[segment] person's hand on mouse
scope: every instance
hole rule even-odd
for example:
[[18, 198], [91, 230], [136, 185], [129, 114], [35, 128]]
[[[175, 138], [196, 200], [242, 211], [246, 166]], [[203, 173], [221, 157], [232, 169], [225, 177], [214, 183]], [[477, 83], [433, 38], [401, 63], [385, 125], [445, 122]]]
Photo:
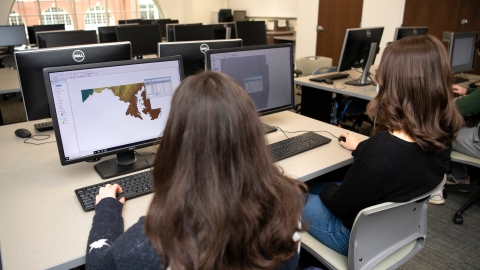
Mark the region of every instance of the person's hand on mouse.
[[462, 96], [466, 95], [467, 91], [467, 89], [461, 86], [457, 85], [453, 85], [453, 91], [454, 93]]
[[341, 141], [339, 142], [341, 146], [348, 150], [355, 150], [360, 142], [360, 140], [357, 136], [352, 133], [348, 132], [344, 133], [339, 135], [342, 137], [345, 137], [346, 141]]
[[[96, 197], [95, 204], [96, 205], [104, 198], [110, 197], [115, 198], [116, 198], [116, 193], [123, 193], [123, 189], [117, 184], [111, 185], [112, 184], [108, 184], [104, 187], [102, 187], [99, 189], [99, 193]], [[125, 196], [118, 200], [123, 204], [124, 204], [126, 200]]]

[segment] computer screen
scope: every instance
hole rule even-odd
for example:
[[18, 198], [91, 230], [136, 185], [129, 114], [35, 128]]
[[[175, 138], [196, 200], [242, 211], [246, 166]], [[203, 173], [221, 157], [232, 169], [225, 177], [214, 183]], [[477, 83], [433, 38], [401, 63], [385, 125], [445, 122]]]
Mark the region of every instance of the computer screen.
[[213, 28], [213, 39], [235, 39], [236, 37], [236, 31], [235, 24], [234, 22], [230, 22], [228, 23], [210, 24]]
[[139, 148], [151, 146], [157, 138], [162, 136], [170, 111], [170, 105], [173, 94], [183, 78], [181, 56], [103, 63], [63, 67], [47, 68], [43, 71], [49, 102], [54, 106], [50, 107], [61, 164], [66, 165], [113, 154], [117, 154], [117, 158], [98, 163], [95, 168], [102, 178], [107, 178], [145, 168], [149, 165], [141, 158], [136, 162], [134, 151]]
[[246, 19], [246, 11], [244, 10], [235, 10], [233, 13], [233, 21], [245, 21]]
[[384, 29], [384, 27], [377, 27], [375, 28], [367, 28], [347, 29], [346, 32], [339, 60], [338, 71], [342, 71], [349, 70], [353, 68], [363, 68], [364, 71], [360, 79], [346, 82], [346, 84], [358, 86], [372, 84], [367, 78], [371, 64], [375, 61], [375, 57], [379, 50], [379, 46]]
[[27, 44], [27, 40], [25, 31], [25, 27], [23, 25], [19, 25], [17, 26], [0, 26], [0, 46], [14, 46]]
[[174, 40], [177, 41], [185, 41], [206, 40], [212, 40], [213, 38], [213, 27], [210, 25], [176, 25], [173, 27], [174, 31]]
[[175, 40], [174, 37], [174, 27], [177, 25], [202, 25], [202, 23], [184, 24], [178, 24], [178, 20], [177, 20], [166, 24], [167, 34], [167, 40], [168, 42], [172, 42]]
[[178, 20], [164, 19], [160, 19], [156, 21], [156, 24], [159, 25], [160, 29], [161, 29], [162, 39], [166, 39], [167, 35], [167, 30], [166, 26], [167, 24], [171, 24], [178, 23]]
[[478, 32], [464, 32], [462, 33], [453, 33], [451, 38], [449, 52], [452, 72], [453, 74], [470, 71], [474, 69], [475, 49], [475, 45], [474, 45], [478, 38]]
[[181, 55], [183, 59], [184, 72], [185, 76], [189, 76], [205, 69], [205, 57], [204, 53], [211, 49], [217, 49], [241, 47], [242, 45], [242, 39], [231, 39], [229, 40], [221, 40], [199, 41], [176, 42], [172, 42], [158, 43], [158, 56], [161, 57], [179, 55]]
[[155, 54], [157, 51], [157, 43], [162, 42], [161, 33], [161, 28], [157, 25], [134, 25], [130, 26], [124, 26], [116, 28], [117, 37], [118, 41], [130, 41], [132, 45], [132, 55], [142, 59], [142, 55]]
[[65, 46], [70, 46], [90, 44], [97, 44], [98, 40], [97, 35], [95, 30], [71, 30], [67, 31], [62, 30], [58, 31], [37, 32], [37, 44], [39, 48], [49, 48]]
[[236, 33], [236, 37], [243, 40], [243, 46], [266, 45], [267, 41], [266, 28], [265, 21], [235, 21]]
[[411, 36], [413, 36], [426, 35], [428, 31], [428, 27], [424, 27], [426, 26], [422, 27], [397, 27], [395, 33], [394, 37], [394, 41], [398, 40], [404, 37]]
[[130, 42], [118, 42], [116, 43], [111, 43], [54, 48], [23, 51], [15, 52], [15, 57], [22, 95], [27, 118], [29, 121], [41, 119], [50, 118], [50, 114], [42, 72], [43, 68], [105, 62], [127, 60], [131, 60], [131, 47]]
[[37, 44], [36, 36], [36, 32], [49, 31], [61, 30], [65, 30], [65, 24], [54, 24], [50, 25], [36, 25], [27, 27], [27, 31], [29, 38], [29, 43], [32, 44]]
[[117, 26], [105, 26], [103, 27], [98, 27], [98, 31], [99, 39], [100, 43], [106, 43], [113, 42], [117, 42], [117, 37], [115, 27]]
[[281, 111], [292, 109], [294, 104], [293, 83], [293, 53], [291, 44], [281, 44], [277, 45], [258, 46], [213, 50], [206, 51], [207, 69], [227, 74], [235, 79], [239, 84], [243, 86], [253, 100], [259, 112], [264, 115]]

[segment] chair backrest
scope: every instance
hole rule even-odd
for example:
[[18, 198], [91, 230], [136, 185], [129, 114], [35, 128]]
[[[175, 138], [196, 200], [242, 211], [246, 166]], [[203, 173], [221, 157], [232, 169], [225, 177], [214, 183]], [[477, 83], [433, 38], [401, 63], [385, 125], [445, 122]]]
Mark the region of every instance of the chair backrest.
[[351, 232], [349, 246], [348, 263], [349, 269], [371, 269], [375, 267], [379, 269], [395, 269], [407, 261], [423, 248], [426, 235], [427, 225], [427, 217], [428, 201], [432, 193], [442, 188], [445, 183], [445, 176], [443, 181], [434, 189], [427, 193], [417, 197], [407, 202], [399, 203], [385, 203], [366, 208], [358, 214]]
[[296, 68], [297, 69], [301, 71], [302, 71], [302, 75], [299, 76], [305, 76], [313, 74], [314, 71], [320, 68], [327, 67], [331, 67], [332, 65], [332, 58], [320, 56], [312, 56], [308, 57], [305, 57], [299, 58], [295, 60]]

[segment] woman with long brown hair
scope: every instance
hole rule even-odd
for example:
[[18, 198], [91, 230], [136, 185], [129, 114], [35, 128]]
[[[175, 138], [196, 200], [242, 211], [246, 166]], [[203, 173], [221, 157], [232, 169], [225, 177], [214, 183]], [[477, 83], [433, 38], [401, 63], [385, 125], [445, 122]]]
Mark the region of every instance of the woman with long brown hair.
[[245, 90], [231, 78], [221, 73], [206, 72], [186, 78], [173, 95], [170, 115], [153, 164], [154, 194], [148, 213], [124, 233], [121, 212], [124, 200], [117, 201], [113, 197], [121, 188], [117, 185], [102, 187], [97, 198], [96, 213], [88, 241], [89, 246], [93, 243], [102, 248], [87, 248], [87, 269], [109, 268], [199, 269], [294, 269], [298, 261], [299, 235], [299, 223], [304, 202], [304, 185], [300, 182], [287, 177], [274, 165], [255, 106]]
[[354, 135], [348, 132], [339, 136], [345, 137], [347, 141], [339, 143], [345, 148], [353, 151], [354, 161], [341, 183], [317, 183], [310, 185], [310, 192], [303, 214], [303, 220], [310, 223], [308, 230], [313, 236], [331, 248], [344, 255], [348, 254], [349, 235], [355, 219], [360, 210], [373, 205], [385, 202], [403, 202], [430, 191], [440, 183], [449, 167], [450, 145], [462, 125], [463, 120], [454, 104], [451, 87], [453, 78], [451, 73], [448, 55], [442, 43], [435, 37], [429, 35], [403, 38], [394, 42], [385, 49], [375, 77], [378, 85], [378, 95], [367, 105], [367, 112], [372, 121], [377, 122], [374, 135], [362, 142]]

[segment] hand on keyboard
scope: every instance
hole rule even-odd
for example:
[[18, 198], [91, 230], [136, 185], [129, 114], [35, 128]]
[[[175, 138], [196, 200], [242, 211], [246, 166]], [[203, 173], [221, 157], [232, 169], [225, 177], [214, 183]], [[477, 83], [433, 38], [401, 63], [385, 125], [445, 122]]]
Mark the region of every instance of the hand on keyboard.
[[[112, 184], [108, 184], [104, 187], [100, 187], [99, 189], [99, 193], [96, 197], [95, 204], [96, 205], [104, 198], [110, 197], [115, 198], [117, 193], [119, 193], [120, 197], [122, 192], [123, 194], [123, 189], [118, 184], [110, 185]], [[119, 200], [119, 203], [120, 201], [123, 205], [125, 203], [126, 199], [125, 197], [121, 197]]]

